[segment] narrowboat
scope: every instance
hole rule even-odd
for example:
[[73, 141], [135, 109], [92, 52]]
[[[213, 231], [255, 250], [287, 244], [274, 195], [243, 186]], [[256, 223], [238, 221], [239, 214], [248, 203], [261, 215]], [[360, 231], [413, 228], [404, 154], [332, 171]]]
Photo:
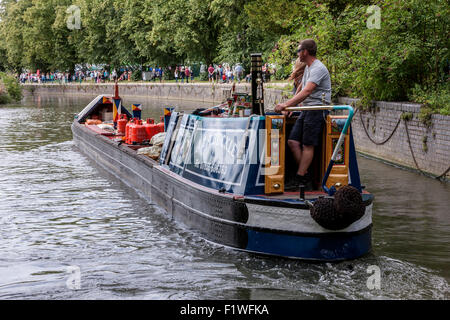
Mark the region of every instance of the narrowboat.
[[139, 190], [153, 202], [162, 207], [170, 218], [209, 241], [223, 246], [258, 254], [317, 261], [339, 261], [359, 258], [371, 250], [372, 211], [373, 197], [361, 184], [351, 126], [353, 111], [352, 106], [337, 106], [297, 107], [292, 110], [324, 110], [325, 123], [321, 147], [317, 147], [310, 171], [313, 177], [314, 190], [308, 192], [300, 185], [298, 190], [288, 191], [284, 188], [298, 168], [287, 146], [287, 138], [297, 117], [266, 113], [264, 109], [264, 96], [260, 55], [254, 54], [252, 58], [252, 95], [232, 93], [226, 103], [212, 108], [189, 113], [166, 109], [159, 125], [150, 120], [143, 124], [135, 112], [141, 109], [133, 105], [132, 114], [123, 106], [116, 87], [114, 96], [99, 95], [75, 117], [72, 128], [74, 142], [80, 151], [130, 185]]

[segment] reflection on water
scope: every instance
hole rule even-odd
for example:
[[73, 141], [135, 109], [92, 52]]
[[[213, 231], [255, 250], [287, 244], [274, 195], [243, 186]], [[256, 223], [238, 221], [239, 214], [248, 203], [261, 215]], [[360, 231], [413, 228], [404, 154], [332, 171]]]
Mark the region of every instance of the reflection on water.
[[[185, 230], [165, 216], [163, 210], [141, 197], [139, 193], [87, 159], [73, 145], [70, 127], [74, 114], [80, 111], [91, 99], [85, 98], [43, 97], [25, 100], [20, 106], [8, 106], [0, 108], [0, 159], [0, 299], [24, 298], [29, 299], [407, 299], [448, 299], [450, 222], [448, 214], [449, 198], [449, 185], [369, 159], [359, 157], [362, 181], [375, 196], [374, 211], [373, 252], [362, 259], [332, 264], [311, 263], [258, 256], [216, 246]], [[173, 104], [192, 110], [205, 104], [166, 101], [143, 101], [144, 117], [160, 118], [162, 105]], [[368, 268], [373, 264], [381, 269], [381, 290], [369, 290], [367, 286]], [[68, 266], [80, 266], [80, 290], [70, 290], [66, 284], [69, 279]], [[125, 105], [139, 101], [125, 98]]]

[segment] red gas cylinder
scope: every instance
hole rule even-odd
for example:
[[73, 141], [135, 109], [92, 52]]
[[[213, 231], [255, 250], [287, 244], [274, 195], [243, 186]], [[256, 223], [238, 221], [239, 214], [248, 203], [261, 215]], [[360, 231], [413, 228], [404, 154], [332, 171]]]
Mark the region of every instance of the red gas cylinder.
[[159, 129], [157, 125], [155, 124], [153, 119], [149, 118], [144, 125], [146, 132], [147, 137], [146, 139], [150, 140], [153, 136], [159, 132]]
[[125, 135], [125, 143], [130, 144], [131, 132], [131, 126], [133, 123], [134, 119], [132, 119], [126, 124]]
[[158, 132], [164, 132], [164, 122], [161, 122], [157, 124], [158, 130]]
[[126, 133], [126, 126], [128, 121], [127, 120], [127, 116], [124, 114], [122, 114], [121, 113], [120, 118], [117, 122], [118, 134], [120, 134], [122, 135]]
[[147, 137], [145, 128], [143, 124], [142, 125], [142, 120], [137, 120], [134, 125], [131, 126], [131, 144], [141, 144], [146, 138]]

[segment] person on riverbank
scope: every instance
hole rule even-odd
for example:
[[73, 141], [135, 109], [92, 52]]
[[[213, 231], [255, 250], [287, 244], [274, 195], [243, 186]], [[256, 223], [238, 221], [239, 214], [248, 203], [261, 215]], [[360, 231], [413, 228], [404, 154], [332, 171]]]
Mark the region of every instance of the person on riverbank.
[[210, 64], [209, 68], [208, 69], [208, 76], [209, 82], [214, 82], [214, 71], [215, 71], [214, 67]]
[[235, 68], [236, 76], [236, 80], [237, 80], [239, 84], [241, 80], [242, 79], [243, 71], [244, 71], [242, 66], [239, 63]]
[[163, 67], [159, 67], [159, 71], [158, 71], [157, 75], [159, 79], [160, 84], [162, 82], [163, 74], [164, 72]]
[[[300, 62], [304, 62], [306, 65], [302, 79], [302, 85], [301, 89], [294, 97], [283, 103], [279, 104], [275, 107], [275, 112], [282, 112], [287, 108], [302, 103], [303, 106], [313, 106], [327, 104], [331, 104], [331, 82], [329, 73], [325, 65], [316, 58], [317, 46], [314, 40], [310, 39], [306, 39], [301, 42], [298, 48], [297, 53]], [[288, 144], [298, 165], [298, 169], [294, 181], [292, 188], [296, 188], [300, 185], [304, 185], [306, 190], [312, 190], [312, 180], [308, 170], [314, 155], [314, 147], [320, 144], [322, 130], [324, 123], [324, 111], [302, 111], [295, 124], [288, 139]]]
[[220, 81], [223, 81], [224, 68], [223, 67], [220, 63], [217, 69], [218, 75], [218, 79], [219, 77]]
[[191, 74], [190, 75], [190, 70], [188, 66], [185, 66], [185, 71], [186, 83], [189, 83], [189, 79]]
[[174, 75], [175, 81], [177, 84], [179, 75], [178, 67], [177, 65], [175, 68]]
[[185, 67], [183, 66], [181, 66], [180, 69], [181, 83], [184, 83], [185, 75], [186, 77], [185, 71]]
[[151, 69], [150, 73], [151, 71], [150, 77], [151, 81], [153, 81], [154, 83], [156, 76], [156, 71], [155, 69], [157, 68], [151, 68]]
[[191, 83], [194, 83], [194, 73], [192, 68], [190, 66], [189, 68], [191, 76]]
[[233, 74], [230, 67], [227, 67], [226, 75], [227, 77], [227, 83], [231, 83], [233, 79]]

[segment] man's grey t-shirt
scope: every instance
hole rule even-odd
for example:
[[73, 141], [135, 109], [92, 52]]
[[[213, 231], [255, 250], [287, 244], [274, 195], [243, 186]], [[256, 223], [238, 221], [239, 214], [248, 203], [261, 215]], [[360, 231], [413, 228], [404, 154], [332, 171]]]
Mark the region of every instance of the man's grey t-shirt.
[[323, 92], [325, 95], [325, 104], [331, 104], [331, 82], [329, 73], [327, 69], [324, 64], [320, 61], [316, 59], [310, 66], [306, 66], [302, 80], [302, 88], [306, 87], [307, 82], [312, 82], [317, 85], [315, 89], [302, 103], [304, 106], [323, 105], [322, 98]]

